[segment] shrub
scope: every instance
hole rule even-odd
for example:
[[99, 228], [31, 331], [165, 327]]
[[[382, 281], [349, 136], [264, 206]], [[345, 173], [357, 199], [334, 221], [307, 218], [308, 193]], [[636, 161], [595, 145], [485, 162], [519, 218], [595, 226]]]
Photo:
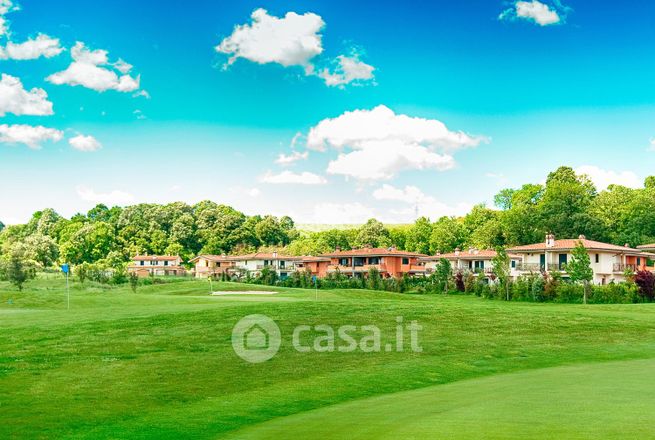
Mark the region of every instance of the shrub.
[[652, 272], [648, 271], [638, 271], [634, 277], [634, 282], [638, 287], [639, 295], [647, 301], [652, 302], [655, 296], [655, 276]]

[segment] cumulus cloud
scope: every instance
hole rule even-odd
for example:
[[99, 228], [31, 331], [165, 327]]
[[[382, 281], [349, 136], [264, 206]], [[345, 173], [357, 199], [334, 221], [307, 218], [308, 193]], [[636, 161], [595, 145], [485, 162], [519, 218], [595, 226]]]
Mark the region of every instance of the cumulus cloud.
[[232, 34], [226, 38], [215, 48], [218, 52], [229, 55], [228, 65], [233, 63], [240, 57], [260, 64], [277, 63], [283, 66], [301, 66], [311, 71], [312, 66], [309, 60], [323, 52], [321, 30], [325, 24], [320, 16], [312, 13], [307, 13], [300, 15], [294, 12], [288, 12], [284, 17], [280, 18], [271, 15], [264, 9], [260, 8], [254, 11], [251, 16], [253, 23], [236, 26]]
[[8, 22], [5, 15], [13, 11], [19, 10], [18, 6], [15, 6], [11, 0], [0, 0], [0, 36], [6, 35], [8, 32]]
[[529, 1], [516, 1], [512, 6], [501, 13], [498, 19], [505, 20], [509, 20], [522, 19], [532, 21], [541, 26], [545, 26], [557, 24], [562, 22], [570, 8], [564, 6], [557, 0], [553, 0], [552, 6], [541, 2], [537, 0]]
[[398, 216], [398, 220], [405, 222], [414, 220], [418, 209], [418, 215], [425, 216], [435, 219], [444, 216], [457, 216], [462, 215], [470, 211], [473, 205], [466, 203], [459, 203], [453, 206], [444, 203], [431, 196], [424, 194], [418, 187], [409, 185], [402, 188], [398, 188], [388, 184], [384, 184], [373, 192], [373, 197], [378, 200], [385, 201], [395, 201], [408, 205], [403, 208], [391, 211]]
[[323, 120], [310, 130], [307, 139], [307, 147], [317, 151], [325, 151], [329, 148], [335, 148], [341, 152], [336, 160], [330, 162], [327, 171], [331, 174], [339, 174], [365, 180], [390, 179], [403, 170], [418, 170], [429, 169], [444, 170], [454, 167], [455, 163], [452, 154], [459, 149], [476, 146], [488, 140], [484, 137], [470, 135], [463, 132], [450, 131], [441, 121], [396, 114], [386, 106], [381, 105], [371, 110], [358, 110], [347, 112], [335, 118]]
[[115, 190], [105, 193], [100, 193], [89, 187], [84, 185], [80, 185], [76, 189], [77, 194], [82, 200], [97, 203], [101, 203], [109, 206], [122, 205], [128, 204], [134, 201], [134, 196], [131, 194], [123, 191]]
[[309, 172], [296, 173], [289, 171], [284, 171], [276, 175], [270, 172], [269, 172], [262, 176], [261, 181], [265, 183], [278, 184], [290, 184], [313, 185], [319, 185], [327, 183], [327, 180], [323, 177], [313, 173]]
[[140, 76], [133, 77], [128, 74], [132, 66], [120, 60], [116, 63], [110, 63], [108, 59], [108, 52], [104, 50], [90, 50], [81, 42], [77, 42], [71, 50], [72, 63], [63, 71], [55, 73], [47, 77], [48, 82], [59, 85], [65, 84], [73, 86], [82, 86], [100, 92], [108, 90], [115, 90], [121, 92], [131, 92], [139, 89]]
[[100, 142], [92, 136], [88, 135], [87, 136], [80, 134], [69, 139], [68, 142], [70, 146], [79, 151], [86, 152], [91, 152], [96, 151], [102, 148], [102, 146]]
[[612, 170], [607, 170], [591, 165], [583, 165], [575, 169], [575, 173], [587, 175], [591, 180], [599, 191], [605, 190], [609, 185], [613, 184], [625, 186], [631, 188], [639, 188], [642, 186], [642, 182], [635, 173], [628, 171], [617, 172]]
[[16, 115], [34, 115], [41, 116], [53, 114], [53, 104], [47, 98], [47, 93], [42, 88], [33, 88], [29, 91], [24, 88], [20, 79], [3, 73], [0, 80], [0, 116], [5, 116], [6, 113], [12, 113]]
[[296, 162], [302, 160], [307, 160], [309, 153], [308, 151], [302, 152], [294, 151], [288, 155], [283, 153], [279, 154], [275, 162], [280, 165], [290, 165]]
[[51, 58], [60, 54], [64, 49], [60, 44], [59, 39], [50, 37], [44, 34], [40, 34], [35, 38], [31, 38], [21, 43], [8, 42], [5, 47], [0, 47], [0, 59], [25, 60], [29, 60], [36, 59], [40, 57]]
[[232, 34], [225, 38], [215, 47], [215, 51], [229, 56], [225, 69], [241, 58], [260, 64], [276, 63], [285, 67], [298, 66], [303, 68], [305, 75], [316, 75], [323, 79], [328, 86], [343, 86], [350, 83], [360, 84], [373, 78], [373, 67], [359, 60], [358, 55], [349, 56], [341, 55], [335, 59], [336, 67], [332, 73], [327, 67], [318, 72], [315, 66], [315, 59], [324, 52], [321, 31], [326, 24], [319, 15], [309, 12], [302, 14], [288, 12], [282, 18], [269, 15], [265, 9], [259, 8], [251, 14], [251, 23], [236, 26]]
[[33, 149], [39, 149], [44, 141], [48, 141], [59, 142], [63, 137], [63, 132], [58, 130], [41, 126], [33, 126], [21, 124], [7, 125], [9, 124], [0, 124], [0, 142], [10, 144], [23, 144]]
[[350, 57], [343, 55], [338, 56], [336, 60], [337, 66], [335, 70], [331, 72], [326, 67], [317, 75], [322, 78], [328, 86], [335, 86], [342, 87], [347, 84], [361, 84], [374, 78], [373, 72], [376, 68], [359, 60], [359, 56], [356, 54]]
[[311, 222], [325, 224], [358, 224], [366, 222], [368, 219], [376, 217], [374, 210], [360, 203], [334, 203], [327, 202], [314, 205]]

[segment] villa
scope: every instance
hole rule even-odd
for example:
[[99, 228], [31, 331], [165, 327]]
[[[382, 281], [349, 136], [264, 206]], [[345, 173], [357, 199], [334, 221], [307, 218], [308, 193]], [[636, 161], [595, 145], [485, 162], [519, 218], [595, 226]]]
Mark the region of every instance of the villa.
[[[418, 259], [425, 264], [426, 275], [434, 272], [438, 263], [442, 259], [447, 259], [451, 264], [453, 274], [460, 272], [465, 274], [470, 273], [476, 275], [483, 274], [487, 275], [493, 273], [493, 260], [497, 255], [497, 251], [486, 249], [482, 250], [471, 248], [466, 251], [462, 251], [457, 247], [454, 252], [442, 254], [438, 253], [433, 256]], [[510, 276], [515, 279], [519, 274], [517, 267], [521, 261], [521, 255], [509, 254], [510, 262]]]
[[132, 263], [129, 264], [127, 269], [129, 273], [134, 273], [140, 277], [155, 276], [168, 276], [166, 275], [182, 276], [186, 274], [186, 269], [182, 266], [181, 267], [182, 259], [178, 256], [138, 255], [132, 258]]
[[211, 276], [218, 276], [224, 273], [233, 274], [243, 271], [246, 271], [257, 277], [265, 267], [275, 271], [280, 278], [283, 279], [296, 270], [298, 264], [303, 259], [300, 257], [286, 256], [279, 255], [276, 251], [272, 253], [257, 253], [233, 256], [225, 255], [200, 255], [189, 261], [195, 264], [195, 276], [199, 278], [205, 278]]
[[330, 258], [322, 256], [304, 256], [300, 261], [296, 263], [298, 270], [304, 270], [309, 271], [312, 275], [319, 278], [323, 278], [327, 275], [329, 266], [331, 262]]
[[521, 255], [521, 261], [516, 269], [521, 273], [552, 271], [559, 271], [563, 277], [568, 277], [566, 266], [571, 259], [572, 251], [580, 241], [588, 251], [593, 271], [593, 284], [606, 284], [612, 281], [618, 282], [625, 281], [626, 270], [633, 271], [646, 270], [647, 260], [654, 255], [639, 249], [631, 248], [627, 245], [621, 246], [589, 240], [582, 234], [576, 239], [566, 239], [556, 240], [554, 234], [547, 234], [545, 242], [509, 248], [508, 252]]
[[387, 248], [366, 248], [345, 251], [341, 251], [338, 247], [334, 252], [322, 255], [321, 257], [329, 258], [331, 263], [327, 265], [327, 273], [340, 273], [349, 277], [361, 277], [368, 273], [371, 268], [376, 268], [380, 273], [382, 277], [401, 277], [405, 274], [412, 275], [423, 275], [425, 272], [425, 266], [418, 259], [426, 255], [414, 252], [400, 251], [393, 247]]

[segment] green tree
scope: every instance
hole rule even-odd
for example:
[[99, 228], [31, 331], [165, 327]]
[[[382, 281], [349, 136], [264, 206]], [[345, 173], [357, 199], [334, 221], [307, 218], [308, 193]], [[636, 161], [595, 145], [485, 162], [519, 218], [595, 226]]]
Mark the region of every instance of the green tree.
[[136, 293], [138, 285], [139, 278], [137, 274], [135, 273], [130, 273], [129, 276], [129, 281], [130, 287], [134, 294], [135, 293]]
[[433, 224], [430, 240], [430, 250], [432, 254], [436, 254], [438, 252], [450, 252], [458, 247], [462, 248], [468, 239], [467, 230], [460, 219], [458, 219], [451, 217], [443, 217]]
[[28, 258], [37, 262], [45, 269], [55, 263], [59, 255], [59, 247], [53, 238], [39, 233], [26, 237], [25, 244]]
[[2, 271], [4, 276], [9, 282], [13, 284], [21, 291], [22, 291], [24, 283], [36, 277], [36, 264], [33, 260], [29, 259], [27, 248], [22, 244], [15, 244], [10, 250], [8, 254], [3, 258], [2, 265]]
[[498, 280], [501, 286], [505, 291], [505, 296], [507, 301], [511, 300], [509, 294], [510, 290], [510, 259], [506, 251], [502, 248], [498, 248], [496, 251], [496, 256], [492, 260], [492, 271]]
[[587, 250], [581, 241], [578, 242], [572, 251], [572, 259], [566, 266], [566, 270], [573, 282], [582, 282], [584, 286], [584, 304], [586, 304], [591, 281], [593, 280], [593, 270], [591, 267], [591, 262]]
[[442, 257], [436, 265], [435, 273], [435, 277], [438, 284], [446, 294], [449, 290], [449, 281], [451, 277], [452, 273], [452, 267], [450, 261]]
[[404, 246], [405, 250], [426, 254], [430, 254], [430, 241], [432, 233], [432, 225], [430, 221], [427, 217], [419, 217], [407, 232], [407, 238]]
[[354, 247], [361, 247], [370, 246], [373, 247], [387, 247], [392, 245], [389, 231], [381, 222], [375, 219], [369, 219], [366, 223], [359, 228], [355, 240]]

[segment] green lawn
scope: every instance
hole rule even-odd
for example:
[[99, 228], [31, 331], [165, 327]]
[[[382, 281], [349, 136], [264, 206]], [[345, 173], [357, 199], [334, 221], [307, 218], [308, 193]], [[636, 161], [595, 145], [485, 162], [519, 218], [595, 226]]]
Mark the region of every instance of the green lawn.
[[[551, 438], [576, 434], [581, 438], [615, 437], [623, 431], [629, 437], [646, 437], [649, 431], [638, 431], [653, 413], [652, 359], [655, 359], [655, 307], [651, 305], [590, 306], [508, 303], [456, 296], [420, 296], [356, 290], [321, 291], [316, 302], [313, 290], [277, 289], [279, 295], [250, 297], [209, 297], [207, 281], [185, 281], [139, 288], [137, 295], [124, 288], [73, 285], [70, 312], [65, 309], [64, 282], [59, 276], [30, 282], [23, 294], [0, 282], [0, 438], [171, 438], [268, 437], [305, 438], [309, 436], [362, 438], [442, 436], [449, 438]], [[360, 325], [373, 324], [383, 329], [383, 343], [394, 341], [395, 317], [418, 321], [423, 327], [420, 337], [423, 352], [338, 353], [297, 353], [290, 345], [293, 328], [299, 324]], [[248, 364], [235, 355], [231, 346], [231, 329], [241, 317], [255, 313], [267, 314], [279, 324], [284, 339], [278, 356], [261, 364]], [[258, 287], [214, 282], [214, 290], [252, 290]], [[601, 405], [604, 396], [615, 398]]]

